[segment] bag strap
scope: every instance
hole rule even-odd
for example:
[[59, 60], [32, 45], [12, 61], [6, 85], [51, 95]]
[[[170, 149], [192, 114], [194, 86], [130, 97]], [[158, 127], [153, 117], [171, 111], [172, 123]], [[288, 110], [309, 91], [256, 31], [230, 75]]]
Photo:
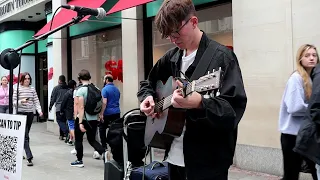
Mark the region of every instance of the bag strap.
[[[84, 119], [90, 128], [92, 129], [91, 125], [90, 125], [86, 116], [86, 112], [85, 107], [86, 104], [84, 104], [84, 115], [85, 119]], [[89, 88], [89, 84], [85, 84], [87, 85], [83, 85], [81, 86], [87, 87], [87, 96], [86, 103], [88, 99]]]
[[207, 47], [199, 62], [190, 79], [191, 81], [197, 79], [207, 72], [210, 65], [215, 54], [217, 50], [221, 45], [215, 42], [216, 41], [211, 41]]
[[158, 162], [156, 162], [152, 165], [151, 170], [153, 170], [154, 169], [156, 165], [160, 165], [160, 167], [164, 167], [166, 166], [162, 163], [157, 161]]

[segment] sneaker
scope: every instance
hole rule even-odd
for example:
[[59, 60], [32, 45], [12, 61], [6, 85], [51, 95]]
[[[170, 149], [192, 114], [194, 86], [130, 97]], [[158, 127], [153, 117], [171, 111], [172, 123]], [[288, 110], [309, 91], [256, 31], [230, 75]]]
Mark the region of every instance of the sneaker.
[[101, 155], [96, 151], [94, 151], [93, 156], [94, 159], [101, 159]]
[[67, 143], [70, 141], [70, 137], [71, 136], [67, 135], [64, 142]]
[[63, 136], [59, 136], [59, 140], [64, 140], [64, 137]]
[[78, 154], [77, 153], [76, 149], [73, 149], [70, 153], [74, 155]]
[[33, 163], [31, 159], [29, 160], [27, 160], [27, 166], [33, 166]]
[[66, 143], [68, 144], [66, 145], [73, 146], [73, 142], [71, 141], [70, 141]]
[[77, 160], [71, 163], [72, 168], [73, 167], [84, 167], [83, 161], [79, 161]]

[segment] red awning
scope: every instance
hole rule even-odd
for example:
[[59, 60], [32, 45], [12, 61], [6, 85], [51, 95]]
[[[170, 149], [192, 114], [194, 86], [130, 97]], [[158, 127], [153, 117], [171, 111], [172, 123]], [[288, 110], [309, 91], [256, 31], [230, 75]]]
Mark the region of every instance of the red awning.
[[[119, 0], [107, 13], [107, 15], [124, 10], [130, 8], [144, 4], [155, 0]], [[66, 9], [61, 9], [58, 14], [54, 17], [52, 26], [51, 30], [59, 26], [68, 22], [73, 18], [77, 16], [77, 14], [75, 11]], [[67, 4], [71, 5], [87, 7], [92, 8], [98, 8], [102, 6], [106, 0], [72, 0]], [[49, 31], [51, 22], [50, 20], [41, 30], [37, 32], [34, 36], [38, 36], [43, 34]], [[90, 16], [86, 16], [81, 20], [83, 21], [87, 20]]]
[[107, 13], [107, 15], [120, 11], [130, 8], [144, 4], [148, 3], [152, 1], [155, 1], [153, 0], [119, 0]]
[[[63, 24], [67, 23], [68, 22], [73, 18], [77, 16], [77, 12], [76, 12], [72, 10], [61, 8], [61, 9], [53, 18], [53, 22], [52, 25], [51, 30], [56, 28]], [[106, 0], [73, 0], [69, 2], [68, 5], [72, 5], [85, 7], [94, 8], [98, 8], [102, 6]], [[49, 31], [50, 30], [51, 22], [52, 20], [51, 20], [40, 30], [33, 36], [38, 36], [43, 34]], [[89, 15], [85, 17], [81, 20], [83, 21], [87, 20], [90, 16]]]

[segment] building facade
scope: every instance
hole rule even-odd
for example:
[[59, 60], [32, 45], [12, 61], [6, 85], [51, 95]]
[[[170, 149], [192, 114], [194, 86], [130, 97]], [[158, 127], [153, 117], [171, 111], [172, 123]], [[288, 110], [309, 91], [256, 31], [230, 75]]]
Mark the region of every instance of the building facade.
[[[213, 39], [233, 49], [237, 55], [241, 67], [248, 99], [247, 109], [240, 123], [237, 149], [234, 160], [234, 164], [241, 168], [278, 175], [282, 175], [282, 155], [280, 147], [280, 134], [278, 130], [278, 116], [281, 99], [287, 80], [295, 68], [295, 58], [298, 47], [305, 43], [310, 43], [320, 47], [320, 26], [312, 19], [320, 14], [316, 7], [320, 7], [320, 1], [288, 0], [284, 1], [274, 0], [267, 1], [257, 0], [194, 0], [200, 22], [199, 26]], [[165, 52], [173, 46], [168, 40], [162, 40], [154, 25], [154, 18], [163, 0], [158, 0], [152, 2], [113, 13], [102, 20], [98, 20], [94, 17], [89, 17], [87, 20], [57, 32], [48, 38], [25, 50], [22, 59], [22, 71], [34, 72], [34, 78], [38, 81], [37, 86], [38, 93], [42, 99], [43, 107], [47, 108], [48, 102], [53, 87], [57, 84], [59, 75], [64, 74], [70, 79], [76, 80], [78, 72], [82, 69], [88, 69], [91, 73], [93, 83], [102, 88], [102, 78], [107, 73], [112, 73], [115, 78], [115, 85], [121, 89], [121, 109], [122, 113], [139, 106], [136, 96], [139, 86], [139, 81], [145, 78], [153, 65]], [[7, 24], [17, 21], [22, 25], [30, 26], [30, 28], [6, 29], [0, 28], [1, 49], [18, 46], [43, 30], [42, 28], [46, 23], [50, 23], [54, 12], [60, 6], [75, 1], [58, 0], [50, 1], [32, 0], [24, 7], [13, 7], [8, 0], [0, 3], [0, 25]], [[48, 113], [47, 130], [58, 132], [57, 125], [54, 120], [54, 113]], [[21, 17], [32, 16], [27, 13], [36, 10], [41, 10], [41, 18], [34, 22], [29, 19], [22, 21]], [[107, 11], [112, 10], [120, 1], [102, 1], [101, 6]], [[54, 21], [58, 22], [59, 12], [54, 17]], [[18, 39], [14, 42], [9, 40], [13, 38]]]

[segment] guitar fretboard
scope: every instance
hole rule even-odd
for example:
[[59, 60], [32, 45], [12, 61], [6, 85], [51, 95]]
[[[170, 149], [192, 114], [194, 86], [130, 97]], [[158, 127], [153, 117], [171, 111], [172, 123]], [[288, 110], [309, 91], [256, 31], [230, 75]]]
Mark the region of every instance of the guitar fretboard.
[[[168, 96], [165, 98], [161, 100], [155, 104], [155, 113], [161, 112], [165, 110], [171, 106], [171, 100], [173, 96], [173, 94], [169, 95], [171, 96]], [[190, 83], [188, 83], [186, 88], [186, 92], [185, 96], [189, 95], [192, 91], [192, 84]]]

